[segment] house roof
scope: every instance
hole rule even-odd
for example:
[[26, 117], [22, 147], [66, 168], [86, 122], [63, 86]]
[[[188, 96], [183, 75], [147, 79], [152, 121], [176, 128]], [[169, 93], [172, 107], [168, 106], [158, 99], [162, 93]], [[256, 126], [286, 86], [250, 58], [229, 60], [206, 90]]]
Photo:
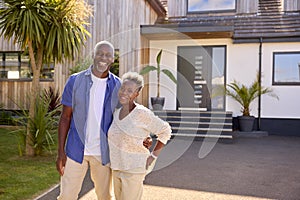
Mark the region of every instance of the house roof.
[[259, 42], [261, 38], [265, 42], [277, 42], [300, 41], [300, 11], [292, 12], [281, 12], [281, 0], [260, 0], [259, 3], [258, 12], [254, 14], [238, 14], [230, 13], [226, 15], [213, 16], [195, 15], [183, 17], [174, 17], [161, 20], [158, 20], [155, 25], [141, 25], [141, 34], [146, 37], [152, 40], [163, 39], [186, 39], [190, 38], [194, 39], [205, 38], [232, 38], [234, 43], [244, 43]]
[[242, 16], [236, 19], [234, 24], [235, 28], [233, 38], [235, 43], [248, 41], [249, 42], [253, 41], [257, 41], [257, 38], [263, 38], [265, 42], [270, 41], [270, 42], [275, 41], [279, 42], [282, 41], [300, 41], [300, 12], [283, 12], [281, 9], [281, 0], [260, 0], [259, 3], [258, 12], [256, 15], [248, 16]]

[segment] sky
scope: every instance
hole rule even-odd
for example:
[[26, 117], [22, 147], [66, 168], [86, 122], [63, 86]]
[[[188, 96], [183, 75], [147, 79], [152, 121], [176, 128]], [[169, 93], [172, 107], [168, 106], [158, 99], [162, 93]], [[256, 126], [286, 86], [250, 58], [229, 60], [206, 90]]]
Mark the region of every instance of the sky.
[[222, 10], [231, 9], [235, 9], [235, 0], [188, 0], [188, 10], [191, 11], [200, 11], [217, 10]]
[[300, 80], [300, 66], [299, 68], [300, 60], [300, 53], [296, 54], [276, 54], [274, 70], [275, 70], [274, 76], [275, 74], [275, 82], [283, 82], [281, 81], [288, 82], [299, 82]]

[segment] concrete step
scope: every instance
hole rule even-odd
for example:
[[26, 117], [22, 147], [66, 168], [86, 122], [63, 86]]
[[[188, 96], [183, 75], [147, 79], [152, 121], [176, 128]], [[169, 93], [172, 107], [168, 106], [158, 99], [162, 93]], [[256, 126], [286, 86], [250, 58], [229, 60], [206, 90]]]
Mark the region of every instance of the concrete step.
[[182, 111], [184, 110], [176, 111], [164, 110], [162, 111], [154, 111], [154, 113], [162, 119], [168, 122], [172, 129], [172, 136], [186, 137], [203, 138], [216, 138], [233, 139], [232, 130], [232, 112], [214, 111], [194, 111], [188, 110]]
[[194, 123], [196, 122], [182, 121], [172, 121], [168, 120], [168, 121], [172, 127], [184, 127], [199, 128], [203, 128], [208, 126], [209, 124], [209, 127], [213, 127], [215, 128], [219, 127], [221, 128], [226, 127], [231, 128], [232, 124], [233, 123], [227, 122], [200, 122]]

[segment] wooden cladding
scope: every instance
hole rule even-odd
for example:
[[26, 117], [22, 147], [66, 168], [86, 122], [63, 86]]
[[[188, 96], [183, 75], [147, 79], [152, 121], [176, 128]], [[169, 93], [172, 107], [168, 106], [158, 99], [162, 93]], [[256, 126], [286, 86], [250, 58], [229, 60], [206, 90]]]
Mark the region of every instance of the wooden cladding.
[[287, 11], [299, 11], [300, 9], [300, 1], [298, 0], [284, 0], [284, 10]]
[[[61, 92], [69, 75], [69, 69], [75, 66], [76, 62], [84, 58], [92, 56], [94, 47], [99, 41], [104, 40], [110, 41], [114, 45], [115, 49], [119, 49], [120, 55], [119, 61], [120, 63], [120, 77], [124, 72], [131, 71], [138, 71], [142, 66], [144, 61], [142, 59], [145, 57], [143, 49], [149, 47], [149, 40], [140, 35], [140, 24], [154, 24], [159, 16], [163, 16], [165, 12], [162, 6], [158, 4], [160, 0], [100, 0], [87, 0], [88, 3], [92, 5], [94, 9], [93, 14], [94, 16], [90, 18], [90, 26], [87, 28], [91, 35], [83, 46], [79, 55], [75, 57], [73, 61], [64, 61], [63, 63], [55, 63], [54, 82], [41, 82], [42, 87], [48, 87], [48, 85], [52, 85]], [[16, 81], [4, 81], [0, 80], [0, 90], [1, 94], [0, 103], [3, 103], [6, 109], [14, 109], [16, 108], [10, 100], [11, 99], [19, 100], [26, 104], [25, 95], [30, 89], [30, 82]], [[12, 40], [5, 40], [4, 37], [0, 37], [0, 51], [19, 51], [21, 50], [18, 45], [13, 43]], [[154, 8], [151, 6], [156, 5]], [[147, 96], [142, 99], [147, 98]]]
[[[18, 110], [22, 108], [27, 109], [29, 108], [29, 98], [32, 82], [30, 81], [15, 81], [9, 80], [7, 81], [0, 81], [0, 102], [5, 105], [5, 109]], [[47, 89], [51, 86], [53, 86], [53, 82], [40, 82], [42, 89]]]
[[187, 14], [187, 0], [168, 0], [168, 17], [177, 17], [186, 16]]

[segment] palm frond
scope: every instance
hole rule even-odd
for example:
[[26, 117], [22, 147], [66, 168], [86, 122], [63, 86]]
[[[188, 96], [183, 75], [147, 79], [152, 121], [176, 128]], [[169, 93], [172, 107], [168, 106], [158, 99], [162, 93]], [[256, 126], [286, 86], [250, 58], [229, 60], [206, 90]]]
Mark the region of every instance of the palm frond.
[[163, 69], [162, 72], [166, 75], [176, 84], [177, 84], [177, 80], [176, 79], [172, 73], [172, 72], [167, 69]]
[[149, 73], [151, 71], [155, 71], [156, 70], [157, 71], [158, 70], [157, 67], [153, 66], [147, 66], [143, 68], [140, 72], [141, 76], [142, 75]]
[[243, 116], [250, 116], [250, 106], [253, 101], [260, 95], [267, 94], [278, 99], [279, 99], [277, 95], [275, 94], [271, 88], [267, 88], [260, 86], [259, 85], [259, 77], [257, 74], [256, 78], [250, 86], [248, 87], [245, 85], [240, 83], [235, 80], [231, 83], [227, 84], [225, 90], [225, 94], [230, 97], [237, 101], [241, 106], [241, 111], [243, 114]]

